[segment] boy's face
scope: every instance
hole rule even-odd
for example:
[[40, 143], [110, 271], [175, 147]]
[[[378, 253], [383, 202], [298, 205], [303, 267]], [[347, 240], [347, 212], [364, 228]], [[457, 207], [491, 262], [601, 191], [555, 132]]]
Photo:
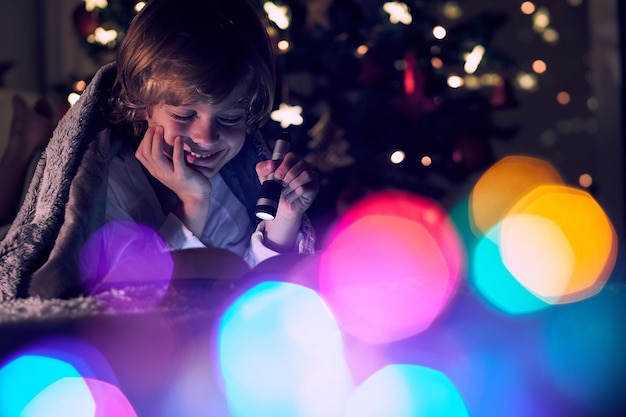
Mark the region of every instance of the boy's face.
[[164, 151], [171, 160], [175, 136], [182, 136], [184, 146], [185, 160], [188, 165], [202, 167], [208, 172], [209, 176], [213, 176], [228, 162], [236, 156], [243, 146], [246, 136], [246, 126], [247, 116], [246, 109], [241, 106], [237, 106], [233, 100], [226, 100], [222, 103], [214, 104], [198, 103], [176, 106], [160, 104], [154, 106], [151, 115], [146, 115], [146, 119], [149, 125], [159, 125], [164, 127]]

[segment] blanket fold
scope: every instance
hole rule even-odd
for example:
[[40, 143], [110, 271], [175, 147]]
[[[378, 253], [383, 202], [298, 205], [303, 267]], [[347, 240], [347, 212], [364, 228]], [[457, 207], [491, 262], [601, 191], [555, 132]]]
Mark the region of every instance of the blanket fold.
[[106, 98], [115, 75], [114, 64], [109, 64], [99, 70], [76, 104], [70, 108], [56, 127], [50, 140], [39, 161], [20, 210], [0, 245], [0, 300], [26, 296], [57, 297], [67, 297], [77, 294], [80, 289], [75, 263], [80, 248], [99, 220], [103, 218], [106, 193], [107, 136], [104, 132], [106, 125], [100, 106]]

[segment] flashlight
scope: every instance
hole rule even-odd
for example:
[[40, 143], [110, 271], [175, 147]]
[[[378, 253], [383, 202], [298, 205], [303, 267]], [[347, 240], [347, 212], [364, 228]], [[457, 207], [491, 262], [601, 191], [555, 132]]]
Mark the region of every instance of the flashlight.
[[[273, 178], [273, 173], [271, 173], [266, 181], [263, 182], [258, 200], [256, 206], [255, 213], [257, 217], [263, 220], [273, 220], [276, 214], [281, 192], [283, 187], [281, 181], [278, 181]], [[271, 159], [276, 162], [275, 167], [279, 166], [286, 153], [290, 151], [291, 139], [290, 135], [286, 132], [282, 132], [282, 134], [276, 139]]]

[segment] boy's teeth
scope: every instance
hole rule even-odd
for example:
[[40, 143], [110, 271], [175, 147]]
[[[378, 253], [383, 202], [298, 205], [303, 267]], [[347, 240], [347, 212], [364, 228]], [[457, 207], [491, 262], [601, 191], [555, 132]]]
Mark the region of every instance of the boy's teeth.
[[188, 152], [193, 156], [197, 158], [207, 158], [213, 155], [214, 154], [208, 154], [204, 155], [196, 153], [192, 151]]

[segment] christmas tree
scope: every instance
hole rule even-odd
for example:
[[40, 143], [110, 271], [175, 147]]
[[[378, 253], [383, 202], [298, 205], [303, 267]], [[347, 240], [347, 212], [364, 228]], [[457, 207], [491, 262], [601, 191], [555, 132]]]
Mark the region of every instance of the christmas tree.
[[[493, 162], [492, 141], [509, 139], [517, 132], [514, 126], [497, 126], [493, 121], [493, 112], [516, 105], [511, 80], [503, 76], [514, 63], [507, 54], [491, 47], [492, 40], [508, 17], [504, 14], [486, 11], [475, 16], [463, 17], [460, 4], [445, 0], [390, 2], [371, 0], [253, 0], [268, 17], [268, 30], [276, 44], [278, 84], [273, 118], [261, 129], [270, 140], [286, 128], [293, 136], [294, 150], [315, 166], [321, 174], [322, 190], [312, 213], [319, 216], [332, 215], [343, 204], [348, 204], [370, 190], [390, 188], [407, 190], [439, 200], [471, 174], [485, 168]], [[114, 60], [114, 50], [123, 37], [124, 31], [141, 4], [132, 0], [86, 1], [77, 6], [74, 18], [76, 29], [92, 57], [99, 63]]]

